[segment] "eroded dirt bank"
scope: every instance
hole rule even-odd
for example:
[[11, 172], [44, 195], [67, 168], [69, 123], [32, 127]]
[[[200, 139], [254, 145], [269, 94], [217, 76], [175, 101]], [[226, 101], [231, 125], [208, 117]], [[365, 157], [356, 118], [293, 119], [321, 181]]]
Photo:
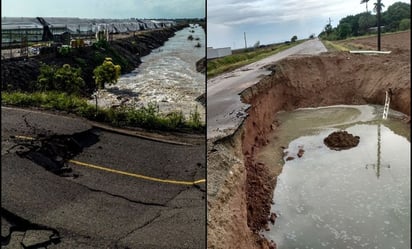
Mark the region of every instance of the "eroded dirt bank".
[[394, 94], [391, 104], [391, 108], [410, 116], [410, 73], [409, 52], [397, 51], [393, 54], [381, 56], [361, 55], [345, 53], [329, 53], [319, 56], [289, 58], [281, 61], [270, 67], [273, 73], [264, 78], [256, 85], [245, 90], [241, 95], [244, 102], [251, 104], [248, 115], [242, 126], [232, 137], [219, 141], [209, 142], [208, 151], [208, 248], [269, 248], [269, 243], [259, 237], [257, 232], [267, 224], [270, 210], [270, 205], [277, 175], [281, 172], [273, 166], [256, 162], [255, 157], [259, 149], [267, 144], [268, 133], [275, 132], [277, 125], [274, 119], [275, 113], [281, 110], [291, 110], [302, 107], [315, 107], [339, 104], [384, 104], [385, 96], [385, 91], [391, 88]]

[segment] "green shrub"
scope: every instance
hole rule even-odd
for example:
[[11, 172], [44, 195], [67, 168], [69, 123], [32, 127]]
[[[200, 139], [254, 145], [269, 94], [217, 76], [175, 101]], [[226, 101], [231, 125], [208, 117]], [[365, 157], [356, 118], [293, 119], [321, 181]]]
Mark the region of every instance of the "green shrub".
[[54, 75], [57, 69], [56, 66], [49, 65], [42, 63], [40, 67], [40, 73], [37, 79], [36, 89], [35, 90], [45, 91], [54, 90], [55, 88], [53, 80], [54, 79]]
[[171, 128], [175, 128], [182, 127], [184, 124], [184, 120], [185, 122], [184, 116], [182, 112], [183, 111], [174, 111], [176, 112], [172, 112], [166, 115], [167, 120], [168, 124], [168, 126], [173, 127]]
[[75, 94], [79, 95], [83, 90], [85, 86], [85, 82], [81, 76], [81, 68], [73, 68], [66, 64], [59, 68], [45, 64], [42, 64], [40, 68], [40, 75], [38, 76], [36, 86], [34, 90], [37, 91], [59, 91], [66, 92], [70, 94]]
[[85, 83], [81, 76], [81, 69], [79, 68], [73, 68], [68, 64], [64, 64], [61, 68], [57, 69], [54, 75], [54, 78], [55, 90], [62, 91], [66, 92], [70, 94], [78, 94], [81, 92], [85, 85]]
[[120, 76], [121, 71], [121, 67], [120, 66], [113, 63], [111, 58], [105, 58], [104, 63], [103, 61], [102, 65], [96, 67], [93, 72], [95, 81], [99, 89], [104, 89], [106, 83], [113, 84], [115, 84]]
[[93, 44], [92, 46], [97, 49], [101, 49], [101, 48], [105, 49], [109, 47], [109, 42], [104, 39], [102, 39], [98, 41]]
[[405, 30], [410, 29], [410, 20], [409, 18], [407, 19], [402, 19], [399, 24], [399, 30]]
[[201, 127], [202, 126], [201, 122], [200, 113], [198, 112], [197, 105], [195, 111], [190, 113], [190, 117], [188, 123], [190, 127], [197, 129]]
[[62, 56], [68, 56], [71, 52], [71, 48], [67, 46], [63, 46], [65, 47], [60, 47], [58, 50], [58, 54]]

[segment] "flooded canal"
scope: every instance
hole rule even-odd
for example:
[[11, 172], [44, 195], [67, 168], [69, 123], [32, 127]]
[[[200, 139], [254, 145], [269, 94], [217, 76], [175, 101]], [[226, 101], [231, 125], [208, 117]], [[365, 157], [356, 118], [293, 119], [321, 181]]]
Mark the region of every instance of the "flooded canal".
[[[277, 114], [280, 125], [267, 147], [262, 150], [258, 157], [263, 163], [277, 167], [284, 164], [275, 189], [272, 210], [278, 217], [269, 231], [261, 232], [265, 237], [276, 242], [278, 249], [342, 248], [403, 249], [410, 248], [410, 234], [411, 230], [410, 215], [411, 196], [410, 191], [410, 127], [398, 118], [402, 115], [391, 110], [388, 120], [381, 120], [382, 106], [334, 106], [324, 108], [304, 109]], [[323, 143], [323, 139], [333, 132], [342, 129], [361, 138], [357, 147], [340, 151], [331, 150]], [[297, 156], [300, 149], [305, 150], [301, 157]], [[285, 159], [292, 156], [292, 160]], [[281, 146], [287, 147], [284, 151]]]
[[[205, 92], [205, 75], [196, 71], [196, 62], [205, 56], [205, 33], [201, 26], [196, 25], [192, 26], [176, 32], [163, 46], [154, 50], [148, 55], [141, 58], [142, 64], [132, 72], [121, 76], [117, 84], [108, 87], [100, 93], [99, 102], [99, 106], [108, 106], [115, 105], [127, 100], [126, 105], [130, 105], [138, 108], [146, 106], [151, 103], [159, 106], [159, 111], [166, 114], [172, 111], [181, 111], [187, 116], [196, 110], [202, 115], [204, 121], [205, 108], [200, 103], [195, 100], [200, 95]], [[193, 41], [187, 38], [192, 35]], [[201, 47], [194, 47], [199, 43]]]

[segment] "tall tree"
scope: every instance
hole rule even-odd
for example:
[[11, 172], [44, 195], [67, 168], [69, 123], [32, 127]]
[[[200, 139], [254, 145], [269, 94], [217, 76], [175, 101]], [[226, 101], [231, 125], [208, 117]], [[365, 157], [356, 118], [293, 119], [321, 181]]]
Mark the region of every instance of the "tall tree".
[[366, 12], [368, 12], [368, 5], [367, 4], [369, 0], [361, 0], [360, 4], [361, 4], [365, 3], [366, 5]]
[[[379, 0], [375, 3], [374, 2], [374, 6], [373, 10], [375, 13], [379, 13], [381, 12], [383, 7], [385, 7], [383, 3]], [[379, 5], [379, 9], [378, 7]]]
[[384, 26], [385, 24], [385, 30], [388, 31], [397, 31], [399, 28], [400, 21], [403, 19], [410, 19], [411, 14], [410, 4], [401, 2], [397, 2], [392, 5], [388, 7], [386, 11], [382, 13], [382, 22]]
[[376, 26], [377, 21], [376, 20], [376, 16], [369, 13], [362, 13], [358, 18], [358, 28], [360, 33], [363, 34], [367, 33], [369, 28]]

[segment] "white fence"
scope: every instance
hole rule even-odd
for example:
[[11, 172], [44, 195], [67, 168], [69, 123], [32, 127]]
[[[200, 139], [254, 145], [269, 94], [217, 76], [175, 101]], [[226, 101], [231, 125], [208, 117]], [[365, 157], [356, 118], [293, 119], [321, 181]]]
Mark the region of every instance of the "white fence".
[[217, 48], [215, 49], [211, 47], [208, 47], [207, 50], [207, 59], [211, 59], [223, 57], [232, 54], [231, 48], [229, 47], [221, 48]]

